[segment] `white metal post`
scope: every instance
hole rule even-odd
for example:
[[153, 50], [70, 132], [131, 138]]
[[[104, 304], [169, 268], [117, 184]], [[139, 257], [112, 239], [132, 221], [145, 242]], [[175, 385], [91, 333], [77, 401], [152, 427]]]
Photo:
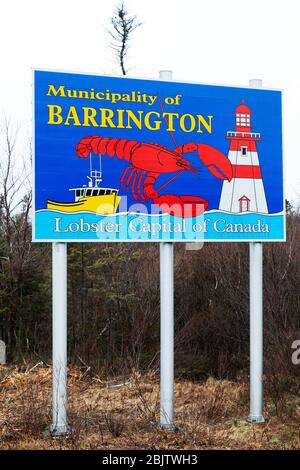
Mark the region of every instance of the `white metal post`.
[[[251, 242], [249, 248], [250, 290], [250, 412], [248, 418], [248, 422], [253, 423], [264, 423], [265, 421], [263, 414], [263, 244], [260, 242]], [[262, 80], [255, 80], [249, 82], [250, 87], [258, 88], [262, 88]]]
[[173, 243], [165, 242], [160, 243], [160, 303], [161, 307], [160, 326], [160, 391], [161, 395], [160, 400], [160, 427], [167, 429], [174, 429], [174, 339], [174, 288], [173, 265]]
[[52, 339], [52, 424], [50, 429], [53, 436], [60, 436], [68, 433], [67, 416], [67, 243], [60, 242], [52, 243]]
[[[174, 421], [174, 268], [174, 251], [172, 242], [161, 242], [160, 245], [160, 424], [161, 428], [175, 430]], [[172, 72], [168, 70], [159, 71], [159, 78], [163, 80], [172, 80]]]

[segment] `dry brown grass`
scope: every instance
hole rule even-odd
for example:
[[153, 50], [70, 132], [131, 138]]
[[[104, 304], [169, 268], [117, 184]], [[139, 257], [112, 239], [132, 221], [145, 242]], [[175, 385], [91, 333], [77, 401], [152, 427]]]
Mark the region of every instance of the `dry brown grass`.
[[126, 379], [103, 380], [98, 376], [93, 376], [90, 370], [69, 369], [69, 423], [73, 432], [65, 439], [53, 439], [44, 432], [48, 429], [51, 419], [51, 370], [41, 366], [24, 370], [9, 366], [0, 366], [0, 449], [7, 449], [257, 449], [300, 449], [300, 399], [295, 395], [285, 395], [285, 403], [279, 416], [272, 399], [267, 399], [266, 412], [269, 421], [264, 425], [249, 425], [244, 420], [247, 414], [248, 400], [247, 384], [242, 382], [220, 381], [211, 378], [202, 384], [184, 381], [175, 384], [175, 400], [177, 432], [173, 432], [160, 430], [157, 424], [159, 420], [159, 382], [157, 374], [148, 374], [144, 376], [134, 372]]

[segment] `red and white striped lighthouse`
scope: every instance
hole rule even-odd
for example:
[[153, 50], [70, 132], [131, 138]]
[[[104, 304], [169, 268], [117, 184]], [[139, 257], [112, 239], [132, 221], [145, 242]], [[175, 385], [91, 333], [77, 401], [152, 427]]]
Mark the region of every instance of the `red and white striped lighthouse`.
[[228, 156], [233, 168], [233, 177], [231, 181], [224, 181], [221, 194], [219, 209], [225, 211], [236, 213], [247, 212], [251, 212], [268, 213], [268, 208], [266, 200], [261, 170], [259, 162], [256, 143], [261, 140], [260, 133], [251, 132], [251, 112], [249, 107], [244, 104], [244, 100], [242, 100], [242, 104], [237, 107], [235, 112], [236, 116], [236, 130], [227, 132], [226, 138], [231, 141]]

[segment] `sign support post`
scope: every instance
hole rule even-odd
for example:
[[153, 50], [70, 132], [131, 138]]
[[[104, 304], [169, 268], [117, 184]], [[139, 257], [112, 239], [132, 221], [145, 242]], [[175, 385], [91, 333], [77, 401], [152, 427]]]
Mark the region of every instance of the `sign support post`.
[[53, 307], [52, 318], [52, 424], [50, 430], [52, 436], [58, 437], [68, 433], [67, 416], [67, 243], [60, 242], [52, 243], [52, 303]]
[[[250, 412], [247, 420], [250, 423], [264, 423], [265, 419], [263, 415], [263, 246], [262, 242], [251, 242], [249, 245], [250, 283], [249, 289], [250, 295]], [[262, 88], [262, 80], [258, 80], [254, 79], [249, 82], [249, 87]]]
[[174, 418], [174, 288], [173, 265], [173, 243], [165, 242], [160, 243], [160, 303], [161, 307], [160, 324], [160, 391], [161, 395], [160, 402], [160, 424], [161, 428], [173, 430], [175, 427], [173, 422]]
[[[160, 245], [160, 426], [164, 429], [175, 430], [174, 419], [174, 247], [172, 242], [161, 242]], [[159, 78], [163, 80], [172, 80], [172, 71], [165, 70], [159, 72]]]

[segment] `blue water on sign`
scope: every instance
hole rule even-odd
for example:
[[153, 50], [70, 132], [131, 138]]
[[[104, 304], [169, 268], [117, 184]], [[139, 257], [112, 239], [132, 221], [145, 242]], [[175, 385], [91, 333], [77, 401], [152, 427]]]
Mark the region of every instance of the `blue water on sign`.
[[66, 213], [46, 209], [35, 212], [35, 241], [42, 241], [164, 241], [187, 241], [198, 240], [213, 241], [258, 240], [265, 241], [272, 240], [277, 241], [285, 239], [284, 222], [284, 214], [261, 214], [251, 213], [235, 214], [218, 211], [209, 211], [200, 216], [184, 219], [165, 214], [116, 213], [109, 215], [100, 215], [88, 212]]

